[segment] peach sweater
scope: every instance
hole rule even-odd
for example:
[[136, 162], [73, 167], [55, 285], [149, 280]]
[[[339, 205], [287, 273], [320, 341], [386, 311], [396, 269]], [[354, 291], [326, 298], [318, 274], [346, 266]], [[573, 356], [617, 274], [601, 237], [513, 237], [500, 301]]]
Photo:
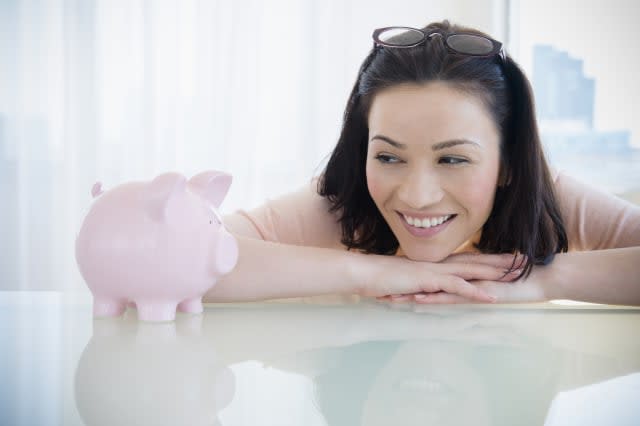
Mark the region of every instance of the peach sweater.
[[[640, 207], [584, 184], [564, 174], [560, 173], [555, 176], [554, 182], [568, 236], [570, 251], [593, 250], [634, 246], [640, 246]], [[341, 229], [336, 216], [328, 213], [329, 202], [317, 194], [316, 189], [317, 180], [315, 179], [297, 191], [267, 202], [259, 207], [249, 211], [241, 210], [237, 212], [241, 217], [246, 218], [254, 229], [264, 240], [286, 244], [345, 249], [341, 242]]]

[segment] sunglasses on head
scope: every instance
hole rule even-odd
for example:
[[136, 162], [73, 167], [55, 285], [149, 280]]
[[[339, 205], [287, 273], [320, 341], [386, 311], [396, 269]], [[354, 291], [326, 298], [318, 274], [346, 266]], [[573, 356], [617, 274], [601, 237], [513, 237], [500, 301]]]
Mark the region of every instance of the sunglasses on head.
[[502, 47], [502, 43], [488, 37], [472, 33], [462, 32], [450, 33], [445, 35], [437, 30], [426, 32], [420, 29], [405, 27], [394, 26], [376, 29], [373, 33], [374, 47], [382, 46], [388, 48], [409, 48], [417, 46], [435, 37], [440, 37], [449, 52], [456, 54], [479, 57], [488, 57], [499, 54], [504, 55]]

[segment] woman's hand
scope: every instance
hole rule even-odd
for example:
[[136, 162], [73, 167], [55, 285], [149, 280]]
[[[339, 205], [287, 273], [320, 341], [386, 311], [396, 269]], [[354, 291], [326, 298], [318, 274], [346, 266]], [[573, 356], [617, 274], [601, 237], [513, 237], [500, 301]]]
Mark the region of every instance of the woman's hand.
[[[484, 292], [496, 299], [496, 303], [532, 303], [545, 302], [553, 298], [554, 290], [549, 288], [549, 275], [551, 270], [551, 266], [541, 266], [534, 266], [529, 276], [525, 278], [521, 278], [514, 282], [508, 283], [497, 282], [489, 280], [479, 280], [472, 283]], [[445, 304], [468, 303], [474, 303], [477, 301], [455, 294], [441, 293], [424, 293], [412, 295], [415, 302], [419, 304]]]
[[[496, 303], [531, 303], [544, 302], [549, 300], [543, 287], [532, 273], [528, 278], [524, 278], [512, 283], [507, 283], [483, 280], [479, 281], [474, 281], [472, 284], [486, 294], [494, 298]], [[468, 303], [477, 303], [476, 300], [456, 294], [441, 292], [436, 293], [422, 293], [411, 295], [411, 301], [420, 304], [445, 304]], [[540, 268], [544, 268], [544, 266], [537, 266], [533, 269]]]
[[[576, 252], [558, 253], [551, 264], [534, 266], [530, 275], [510, 284], [497, 283], [490, 280], [480, 280], [472, 283], [485, 293], [496, 298], [498, 303], [526, 303], [543, 302], [556, 299], [564, 299], [603, 304], [626, 305], [640, 306], [640, 286], [637, 279], [640, 274], [640, 247], [621, 248]], [[412, 299], [419, 303], [470, 303], [476, 300], [457, 294], [437, 293], [413, 294]]]
[[514, 280], [519, 274], [519, 270], [507, 272], [513, 265], [514, 255], [489, 255], [459, 254], [451, 257], [440, 263], [435, 263], [414, 261], [401, 257], [374, 256], [368, 255], [366, 261], [374, 262], [366, 266], [368, 273], [359, 293], [365, 296], [377, 297], [381, 299], [402, 300], [406, 301], [416, 297], [443, 295], [458, 296], [460, 300], [488, 303], [494, 302], [496, 298], [488, 294], [482, 287], [468, 282], [478, 280], [494, 282]]
[[[432, 271], [445, 273], [466, 280], [466, 285], [470, 285], [481, 291], [477, 294], [489, 295], [489, 301], [502, 301], [505, 291], [504, 287], [512, 287], [503, 284], [515, 280], [520, 274], [526, 259], [522, 256], [516, 256], [509, 254], [493, 254], [461, 253], [452, 255], [439, 263], [428, 263]], [[447, 291], [444, 287], [437, 290], [426, 290], [416, 293], [396, 293], [379, 297], [377, 299], [398, 302], [414, 301], [418, 303], [470, 303], [487, 302], [486, 297], [482, 298], [465, 296], [458, 287], [454, 292]], [[492, 273], [494, 277], [489, 277]]]

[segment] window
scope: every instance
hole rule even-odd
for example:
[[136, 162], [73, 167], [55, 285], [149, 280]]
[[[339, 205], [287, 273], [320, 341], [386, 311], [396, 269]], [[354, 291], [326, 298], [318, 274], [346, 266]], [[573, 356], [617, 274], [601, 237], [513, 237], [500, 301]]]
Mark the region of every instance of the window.
[[551, 163], [554, 167], [583, 181], [611, 192], [636, 203], [640, 203], [640, 122], [633, 119], [633, 111], [640, 109], [640, 83], [635, 75], [640, 67], [640, 61], [636, 55], [637, 15], [634, 3], [630, 1], [606, 2], [561, 2], [546, 0], [527, 2], [514, 0], [510, 4], [510, 52], [522, 66], [532, 82], [536, 99], [536, 106], [543, 142]]

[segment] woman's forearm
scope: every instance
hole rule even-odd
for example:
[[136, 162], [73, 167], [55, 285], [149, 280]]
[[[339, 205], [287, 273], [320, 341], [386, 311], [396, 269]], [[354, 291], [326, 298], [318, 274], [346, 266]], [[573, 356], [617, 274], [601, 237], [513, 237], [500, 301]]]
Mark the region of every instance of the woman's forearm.
[[488, 263], [443, 263], [415, 262], [402, 257], [368, 254], [336, 249], [289, 245], [269, 242], [249, 237], [237, 236], [239, 251], [238, 263], [232, 272], [221, 278], [217, 284], [204, 295], [204, 302], [222, 302], [249, 301], [334, 294], [343, 295], [356, 294], [373, 297], [384, 296], [391, 294], [405, 294], [444, 291], [478, 301], [487, 302], [494, 301], [484, 291], [467, 281], [475, 279], [496, 280], [513, 278], [505, 274], [505, 267], [513, 262], [511, 255], [489, 257]]
[[236, 237], [239, 248], [238, 262], [233, 271], [220, 279], [216, 285], [205, 294], [203, 302], [220, 302], [249, 301], [284, 298], [314, 296], [326, 294], [353, 294], [357, 292], [352, 266], [359, 262], [363, 254], [335, 249], [297, 246], [276, 243], [245, 237]]
[[558, 254], [550, 265], [542, 267], [537, 267], [526, 281], [539, 281], [543, 286], [544, 292], [547, 299], [568, 299], [588, 302], [608, 304], [640, 305], [640, 247], [625, 248], [591, 251]]

